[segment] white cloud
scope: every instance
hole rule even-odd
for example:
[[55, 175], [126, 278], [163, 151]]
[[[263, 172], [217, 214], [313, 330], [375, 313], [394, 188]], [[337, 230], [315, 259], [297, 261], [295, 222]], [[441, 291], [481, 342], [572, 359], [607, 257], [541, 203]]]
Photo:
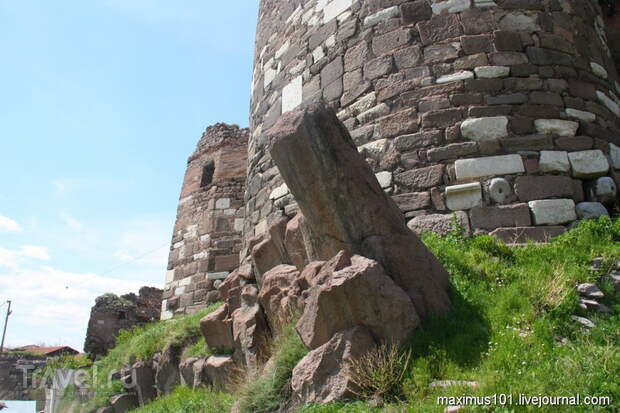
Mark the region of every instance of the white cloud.
[[96, 297], [108, 292], [123, 294], [130, 292], [137, 292], [144, 283], [140, 281], [131, 281], [102, 276], [94, 273], [78, 273], [63, 271], [49, 266], [31, 267], [25, 265], [16, 267], [5, 273], [0, 273], [0, 290], [2, 294], [1, 299], [12, 299], [14, 312], [11, 321], [9, 344], [13, 346], [41, 342], [56, 344], [62, 343], [81, 349], [88, 322], [90, 311]]
[[21, 256], [41, 260], [50, 260], [49, 252], [47, 247], [26, 245], [27, 246], [22, 246], [19, 253]]
[[74, 230], [80, 230], [83, 228], [83, 224], [78, 220], [72, 216], [68, 214], [63, 213], [61, 216], [62, 221], [70, 228]]
[[15, 221], [9, 218], [4, 216], [0, 216], [0, 232], [8, 232], [13, 233], [22, 232], [22, 229], [20, 225]]
[[0, 267], [3, 267], [15, 269], [27, 259], [46, 260], [50, 259], [49, 253], [47, 247], [27, 245], [22, 247], [18, 250], [11, 250], [0, 247]]

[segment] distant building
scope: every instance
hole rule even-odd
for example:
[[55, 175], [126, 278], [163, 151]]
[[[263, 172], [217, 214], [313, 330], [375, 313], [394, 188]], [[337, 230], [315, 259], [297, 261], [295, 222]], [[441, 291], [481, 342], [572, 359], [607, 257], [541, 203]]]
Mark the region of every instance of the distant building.
[[80, 354], [80, 352], [68, 346], [59, 346], [45, 347], [34, 345], [25, 346], [13, 349], [15, 351], [25, 351], [38, 354], [49, 357], [55, 357], [67, 355], [75, 355]]

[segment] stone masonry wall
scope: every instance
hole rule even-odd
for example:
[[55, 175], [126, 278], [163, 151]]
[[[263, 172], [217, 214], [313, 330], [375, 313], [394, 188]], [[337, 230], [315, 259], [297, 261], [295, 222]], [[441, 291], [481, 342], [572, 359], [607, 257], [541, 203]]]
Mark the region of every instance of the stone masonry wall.
[[142, 287], [137, 295], [132, 293], [120, 296], [112, 294], [105, 294], [96, 298], [95, 303], [91, 310], [84, 346], [84, 350], [93, 360], [105, 356], [109, 350], [115, 346], [117, 336], [121, 330], [128, 329], [160, 319], [160, 311], [163, 291], [157, 288], [149, 287]]
[[320, 98], [335, 108], [374, 170], [384, 190], [393, 195], [413, 230], [449, 231], [453, 211], [469, 233], [492, 233], [508, 241], [539, 240], [561, 233], [575, 219], [609, 213], [616, 209], [620, 162], [620, 115], [618, 74], [607, 43], [602, 13], [597, 0], [314, 0], [261, 0], [257, 33], [251, 108], [248, 186], [246, 193], [245, 241], [265, 231], [277, 215], [295, 213], [295, 204], [269, 156], [269, 144], [263, 136], [281, 114]]
[[194, 153], [189, 159], [181, 193], [170, 253], [161, 313], [161, 319], [169, 319], [176, 313], [187, 313], [197, 311], [220, 299], [217, 288], [230, 271], [238, 267], [244, 216], [243, 201], [246, 179], [248, 130], [220, 123], [209, 127], [200, 140]]

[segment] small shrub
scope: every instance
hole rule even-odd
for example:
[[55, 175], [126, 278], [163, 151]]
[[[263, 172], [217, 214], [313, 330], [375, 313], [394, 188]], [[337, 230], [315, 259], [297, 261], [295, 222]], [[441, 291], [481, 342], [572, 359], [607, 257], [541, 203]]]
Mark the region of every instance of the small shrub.
[[408, 369], [411, 356], [411, 351], [402, 351], [394, 344], [387, 345], [382, 344], [364, 355], [358, 359], [351, 362], [350, 367], [351, 378], [358, 388], [358, 396], [368, 399], [377, 399], [396, 398], [402, 395], [401, 384]]

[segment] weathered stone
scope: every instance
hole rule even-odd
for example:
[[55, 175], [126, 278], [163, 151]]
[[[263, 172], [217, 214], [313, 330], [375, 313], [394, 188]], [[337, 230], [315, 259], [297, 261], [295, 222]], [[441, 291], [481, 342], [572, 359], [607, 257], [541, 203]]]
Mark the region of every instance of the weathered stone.
[[572, 169], [572, 175], [579, 178], [593, 178], [606, 175], [609, 169], [609, 164], [606, 157], [601, 150], [595, 149], [597, 150], [591, 150], [569, 153], [568, 155]]
[[443, 14], [434, 17], [427, 21], [421, 22], [416, 25], [419, 32], [422, 43], [426, 45], [437, 43], [443, 40], [458, 37], [462, 34], [462, 27], [457, 16], [452, 14]]
[[303, 308], [303, 299], [300, 295], [306, 286], [299, 283], [300, 273], [296, 267], [284, 264], [276, 267], [264, 274], [263, 281], [259, 293], [258, 299], [269, 322], [273, 329], [277, 329], [282, 327], [293, 319]]
[[119, 395], [113, 396], [110, 400], [111, 407], [113, 408], [114, 413], [125, 413], [138, 407], [139, 406], [137, 396], [131, 393], [124, 393]]
[[[439, 214], [421, 215], [414, 218], [408, 222], [408, 227], [417, 234], [421, 234], [425, 232], [432, 232], [441, 235], [446, 235], [455, 229], [454, 224], [458, 225], [465, 228], [465, 235], [468, 235], [470, 231], [469, 220], [466, 213], [462, 211], [458, 211], [454, 214]], [[453, 216], [456, 216], [456, 221], [454, 221]]]
[[246, 285], [242, 291], [242, 306], [233, 312], [232, 317], [232, 325], [233, 339], [235, 346], [235, 359], [239, 363], [246, 366], [251, 369], [255, 368], [261, 363], [265, 361], [268, 355], [268, 345], [270, 338], [270, 331], [264, 314], [258, 302], [258, 292], [255, 286], [251, 285]]
[[357, 255], [351, 258], [351, 265], [332, 274], [324, 284], [312, 290], [303, 314], [297, 324], [297, 330], [306, 347], [314, 349], [328, 342], [335, 333], [361, 325], [365, 326], [378, 341], [399, 344], [405, 343], [420, 321], [412, 302], [405, 292], [388, 277], [379, 262]]
[[568, 153], [563, 151], [540, 151], [539, 167], [540, 171], [544, 173], [565, 172], [570, 172], [570, 164], [568, 158]]
[[585, 150], [592, 149], [593, 145], [593, 140], [591, 137], [583, 136], [576, 136], [572, 137], [560, 137], [555, 140], [555, 143], [558, 149], [570, 152], [575, 151], [580, 151]]
[[207, 376], [209, 381], [215, 390], [220, 391], [230, 391], [232, 387], [233, 374], [235, 370], [235, 364], [231, 356], [213, 355], [208, 358], [204, 367]]
[[[431, 313], [445, 313], [449, 303], [446, 291], [448, 275], [438, 261], [413, 233], [405, 225], [400, 211], [397, 206], [383, 191], [369, 166], [359, 155], [347, 131], [337, 118], [334, 112], [319, 105], [311, 105], [304, 110], [283, 116], [269, 133], [272, 144], [271, 155], [312, 230], [314, 237], [312, 243], [321, 259], [328, 259], [343, 249], [375, 259], [383, 265], [389, 275], [411, 297], [419, 316], [424, 317]], [[352, 200], [364, 199], [363, 204]]]
[[383, 171], [376, 174], [375, 175], [376, 178], [382, 188], [387, 189], [385, 188], [390, 188], [392, 185], [393, 177], [391, 172], [387, 171]]
[[131, 380], [131, 384], [124, 383], [125, 387], [135, 390], [138, 399], [139, 405], [143, 406], [153, 399], [157, 396], [155, 385], [155, 373], [150, 362], [145, 362], [141, 361], [134, 364], [130, 370]]
[[440, 76], [436, 81], [437, 84], [447, 83], [455, 81], [474, 78], [474, 73], [470, 71], [464, 70], [466, 71], [461, 71], [454, 73], [446, 75]]
[[478, 153], [478, 144], [475, 142], [465, 142], [461, 143], [456, 143], [444, 146], [437, 148], [433, 148], [427, 151], [427, 156], [430, 162], [436, 162], [449, 159], [454, 159], [471, 155]]
[[442, 164], [428, 167], [410, 170], [396, 175], [394, 178], [395, 183], [406, 187], [412, 190], [417, 191], [440, 185], [443, 180], [443, 173], [445, 168]]
[[390, 18], [396, 17], [400, 16], [400, 10], [397, 6], [394, 6], [381, 10], [369, 16], [364, 19], [364, 26], [373, 26], [377, 24]]
[[572, 197], [574, 193], [573, 182], [571, 178], [566, 176], [554, 176], [548, 175], [546, 176], [521, 176], [516, 178], [515, 183], [515, 191], [520, 201], [531, 201], [548, 198], [561, 197]]
[[508, 123], [508, 119], [505, 117], [488, 117], [486, 118], [476, 118], [464, 120], [461, 124], [461, 132], [464, 137], [477, 141], [480, 141], [498, 139], [508, 135], [507, 127]]
[[488, 192], [489, 196], [493, 202], [501, 204], [505, 202], [507, 198], [512, 195], [512, 188], [510, 184], [506, 179], [502, 178], [495, 178], [490, 181], [488, 188]]
[[470, 209], [474, 207], [479, 206], [482, 202], [482, 191], [480, 183], [468, 183], [470, 184], [465, 184], [450, 186], [446, 187], [445, 192], [446, 200], [446, 204], [449, 209], [454, 211]]
[[358, 148], [359, 152], [366, 157], [376, 159], [380, 159], [386, 152], [389, 146], [389, 141], [386, 139], [381, 139], [374, 141], [364, 145]]
[[577, 219], [575, 208], [575, 202], [571, 199], [553, 199], [549, 200], [544, 200], [530, 201], [528, 204], [532, 212], [535, 225], [556, 225], [571, 222]]
[[477, 78], [500, 78], [507, 77], [510, 72], [510, 68], [507, 66], [479, 66], [474, 69]]
[[181, 381], [181, 384], [190, 388], [193, 388], [194, 384], [194, 365], [199, 359], [195, 357], [191, 357], [180, 362], [179, 368]]
[[600, 103], [601, 103], [610, 111], [617, 116], [620, 116], [620, 106], [613, 100], [607, 96], [607, 95], [600, 91], [596, 91], [596, 95]]
[[427, 192], [418, 192], [412, 193], [400, 194], [392, 197], [398, 207], [403, 213], [411, 211], [423, 209], [428, 207], [431, 203], [430, 194]]
[[543, 134], [553, 134], [561, 136], [575, 136], [576, 133], [579, 127], [579, 123], [577, 122], [563, 120], [557, 119], [538, 119], [534, 121], [537, 132]]
[[306, 248], [306, 239], [309, 237], [303, 233], [308, 231], [304, 227], [305, 223], [303, 214], [297, 213], [294, 218], [287, 223], [285, 234], [285, 245], [290, 262], [297, 267], [297, 269], [301, 271], [309, 263], [309, 254]]
[[200, 326], [201, 332], [208, 346], [213, 349], [217, 349], [225, 351], [232, 351], [234, 348], [234, 344], [232, 336], [232, 321], [229, 314], [229, 308], [228, 304], [224, 304], [216, 310], [202, 318], [200, 322]]
[[399, 136], [393, 141], [393, 145], [396, 150], [400, 152], [407, 152], [415, 149], [419, 149], [431, 146], [439, 145], [442, 141], [442, 136], [441, 131], [434, 130]]
[[514, 226], [523, 227], [531, 225], [530, 211], [528, 205], [526, 203], [505, 206], [491, 207], [481, 207], [473, 208], [470, 213], [470, 221], [473, 229], [493, 230], [497, 228]]
[[612, 167], [616, 169], [620, 169], [620, 147], [619, 147], [612, 143], [610, 143], [609, 146], [609, 153]]
[[617, 198], [617, 185], [611, 177], [604, 176], [599, 178], [588, 186], [587, 195], [588, 200], [593, 201], [599, 202], [606, 205], [612, 206], [612, 208], [615, 203]]
[[596, 284], [590, 283], [582, 283], [577, 286], [577, 291], [580, 295], [588, 297], [593, 299], [604, 298], [604, 294]]
[[576, 212], [579, 219], [595, 219], [601, 216], [609, 216], [609, 212], [607, 210], [604, 205], [598, 202], [581, 202], [576, 205]]
[[519, 244], [529, 242], [547, 242], [552, 238], [561, 235], [566, 232], [566, 228], [561, 226], [547, 226], [543, 227], [526, 227], [504, 228], [498, 228], [491, 232], [490, 235], [494, 236], [509, 244]]
[[503, 155], [490, 157], [459, 160], [455, 161], [455, 169], [457, 180], [461, 181], [466, 180], [500, 175], [517, 174], [526, 172], [524, 166], [521, 156], [517, 155]]
[[586, 122], [594, 122], [596, 119], [596, 115], [593, 113], [576, 109], [570, 108], [566, 108], [565, 112], [568, 117], [577, 119]]
[[439, 14], [446, 10], [449, 13], [456, 13], [461, 12], [470, 8], [471, 4], [470, 0], [448, 0], [440, 2], [433, 2], [431, 5], [434, 14]]
[[155, 360], [154, 366], [156, 367], [155, 380], [155, 385], [159, 396], [168, 394], [180, 383], [179, 362], [181, 348], [177, 345], [168, 345], [159, 356]]
[[349, 374], [349, 363], [357, 359], [373, 349], [376, 345], [370, 333], [364, 327], [355, 327], [349, 330], [337, 333], [326, 343], [307, 354], [293, 369], [291, 384], [293, 392], [293, 399], [298, 406], [310, 403], [327, 403], [354, 396], [357, 388], [351, 381]]

